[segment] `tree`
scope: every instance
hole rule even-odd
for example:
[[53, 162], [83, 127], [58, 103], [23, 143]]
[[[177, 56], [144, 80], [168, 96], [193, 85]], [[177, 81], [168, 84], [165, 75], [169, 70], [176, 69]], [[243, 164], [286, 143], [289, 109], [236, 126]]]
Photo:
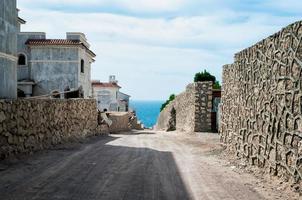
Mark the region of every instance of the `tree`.
[[198, 82], [211, 81], [213, 82], [213, 88], [216, 89], [221, 89], [221, 86], [219, 82], [220, 81], [216, 81], [216, 77], [211, 74], [205, 70], [203, 72], [199, 72], [195, 74], [194, 81], [194, 82]]
[[162, 105], [160, 109], [160, 111], [164, 110], [164, 109], [170, 102], [174, 100], [176, 96], [174, 95], [176, 94], [171, 94], [173, 95], [170, 95], [169, 99], [163, 104]]
[[205, 69], [203, 72], [199, 72], [195, 74], [194, 81], [195, 82], [211, 81], [214, 83], [216, 82], [216, 77], [212, 75], [208, 72]]

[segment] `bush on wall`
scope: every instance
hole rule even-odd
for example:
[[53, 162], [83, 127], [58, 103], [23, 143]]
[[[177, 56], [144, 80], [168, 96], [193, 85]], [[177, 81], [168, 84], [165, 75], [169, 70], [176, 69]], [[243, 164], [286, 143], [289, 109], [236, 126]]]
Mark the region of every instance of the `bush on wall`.
[[194, 82], [198, 82], [211, 81], [213, 82], [213, 89], [221, 89], [221, 85], [220, 85], [219, 81], [216, 81], [216, 77], [208, 72], [209, 71], [204, 70], [203, 72], [199, 72], [195, 74], [194, 81]]
[[173, 95], [170, 95], [169, 99], [163, 104], [162, 105], [160, 109], [160, 111], [164, 110], [164, 109], [170, 102], [174, 100], [176, 96], [174, 95], [176, 94], [171, 94]]

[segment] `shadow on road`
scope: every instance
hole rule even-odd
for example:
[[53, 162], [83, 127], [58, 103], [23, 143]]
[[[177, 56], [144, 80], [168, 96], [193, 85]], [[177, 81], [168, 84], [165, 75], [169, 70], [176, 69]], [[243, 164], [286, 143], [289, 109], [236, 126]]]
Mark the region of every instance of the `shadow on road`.
[[133, 131], [124, 132], [112, 133], [112, 135], [142, 135], [140, 134], [148, 135], [152, 135], [156, 134], [154, 131], [150, 130], [131, 130]]
[[[82, 143], [57, 146], [57, 147], [51, 150], [40, 152], [31, 156], [27, 156], [22, 159], [1, 161], [0, 164], [8, 166], [8, 168], [0, 172], [0, 195], [1, 199], [17, 199], [62, 200], [104, 200], [108, 199], [139, 200], [144, 199], [149, 200], [160, 200], [164, 199], [179, 200], [191, 199], [189, 193], [181, 177], [177, 166], [173, 157], [172, 153], [159, 151], [153, 149], [116, 146], [108, 145], [108, 143], [119, 139], [119, 137], [105, 136], [107, 137], [97, 137], [91, 138]], [[145, 132], [137, 132], [134, 134], [149, 134]]]

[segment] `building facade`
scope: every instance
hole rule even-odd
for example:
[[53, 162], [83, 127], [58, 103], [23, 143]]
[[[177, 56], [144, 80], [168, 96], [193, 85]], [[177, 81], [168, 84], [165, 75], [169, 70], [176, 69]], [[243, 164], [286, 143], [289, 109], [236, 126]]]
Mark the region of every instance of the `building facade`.
[[110, 76], [109, 78], [109, 82], [92, 81], [92, 93], [93, 97], [97, 100], [98, 105], [98, 109], [101, 111], [122, 112], [127, 112], [129, 109], [129, 105], [130, 95], [120, 92], [120, 88], [122, 88], [118, 85], [118, 81], [115, 78], [115, 76]]
[[17, 98], [17, 86], [16, 67], [17, 59], [16, 55], [17, 51], [17, 20], [18, 18], [16, 6], [16, 0], [1, 0], [0, 3], [0, 98]]
[[128, 112], [129, 110], [129, 104], [130, 98], [131, 96], [127, 94], [123, 93], [119, 91], [118, 93], [119, 109], [120, 112]]
[[[84, 34], [72, 32], [66, 34], [66, 39], [47, 39], [45, 33], [41, 32], [20, 32], [20, 26], [26, 22], [24, 21], [19, 21], [19, 32], [17, 37], [18, 67], [18, 94], [20, 97], [29, 96], [38, 96], [56, 94], [65, 92], [78, 90], [81, 94], [80, 97], [86, 98], [91, 97], [91, 65], [94, 61], [95, 54], [90, 50], [90, 46]], [[62, 93], [56, 97], [65, 97]]]

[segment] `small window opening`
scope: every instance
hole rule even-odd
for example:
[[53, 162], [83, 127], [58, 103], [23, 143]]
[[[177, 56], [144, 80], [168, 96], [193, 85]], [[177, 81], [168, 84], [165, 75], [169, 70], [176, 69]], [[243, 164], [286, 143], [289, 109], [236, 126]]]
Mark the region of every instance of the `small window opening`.
[[18, 58], [18, 65], [26, 65], [26, 56], [24, 54], [20, 54]]
[[81, 73], [84, 73], [84, 69], [85, 65], [83, 58], [81, 61]]

